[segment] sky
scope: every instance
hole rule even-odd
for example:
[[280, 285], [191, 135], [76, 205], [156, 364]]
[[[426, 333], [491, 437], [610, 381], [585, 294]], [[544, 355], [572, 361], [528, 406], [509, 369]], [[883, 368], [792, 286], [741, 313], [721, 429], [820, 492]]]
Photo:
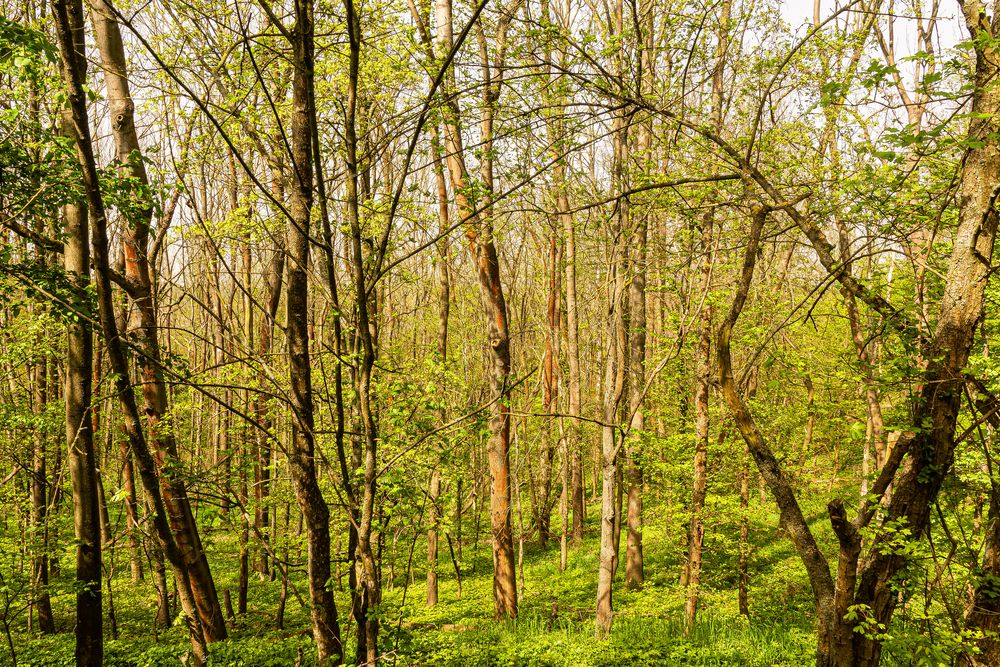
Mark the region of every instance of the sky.
[[[961, 15], [958, 0], [941, 0], [937, 28], [938, 54], [952, 48], [958, 41], [968, 38]], [[913, 16], [912, 8], [914, 0], [895, 0], [894, 12], [895, 17], [894, 28], [897, 53], [897, 59], [916, 52], [916, 22]], [[781, 12], [784, 19], [793, 27], [801, 27], [807, 22], [812, 23], [814, 0], [780, 0]], [[849, 0], [821, 0], [820, 17], [826, 18]], [[917, 0], [922, 2], [925, 9], [925, 13], [929, 13], [930, 0]], [[880, 25], [885, 26], [887, 21], [883, 18]], [[906, 67], [900, 63], [901, 70]]]

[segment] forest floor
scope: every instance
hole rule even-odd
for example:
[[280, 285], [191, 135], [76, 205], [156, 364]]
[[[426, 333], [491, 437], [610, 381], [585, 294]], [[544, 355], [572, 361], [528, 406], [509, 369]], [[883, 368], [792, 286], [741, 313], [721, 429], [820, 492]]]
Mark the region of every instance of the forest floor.
[[[543, 550], [535, 543], [524, 543], [523, 580], [519, 580], [520, 614], [516, 621], [500, 622], [493, 620], [491, 556], [487, 541], [465, 547], [461, 600], [445, 543], [440, 561], [439, 604], [427, 609], [424, 541], [396, 544], [394, 585], [384, 590], [382, 646], [386, 666], [431, 665], [470, 667], [527, 666], [696, 665], [796, 666], [814, 664], [814, 639], [808, 583], [787, 539], [776, 529], [777, 517], [763, 505], [752, 516], [753, 544], [750, 567], [750, 618], [738, 614], [735, 545], [722, 535], [731, 531], [707, 531], [702, 595], [697, 624], [686, 637], [683, 631], [684, 595], [678, 584], [683, 545], [682, 516], [657, 516], [657, 507], [648, 511], [645, 538], [646, 585], [642, 591], [626, 592], [620, 580], [615, 586], [615, 623], [609, 640], [594, 640], [593, 606], [596, 595], [597, 535], [589, 533], [581, 546], [571, 550], [567, 571], [560, 573], [558, 541]], [[229, 623], [231, 639], [211, 646], [211, 664], [255, 667], [309, 665], [314, 658], [305, 608], [289, 593], [283, 631], [275, 628], [279, 584], [251, 577], [247, 615]], [[154, 600], [150, 584], [132, 585], [123, 553], [119, 552], [113, 592], [119, 640], [106, 640], [106, 664], [141, 667], [179, 665], [188, 646], [185, 630], [178, 624], [166, 631], [152, 628]], [[60, 634], [49, 637], [14, 635], [18, 666], [73, 665], [72, 594], [69, 590], [52, 598]], [[235, 592], [237, 573], [234, 544], [225, 543], [224, 530], [205, 534], [218, 588]], [[342, 620], [349, 609], [347, 593], [338, 593], [337, 602]], [[344, 625], [348, 656], [353, 650], [353, 625]], [[814, 527], [823, 533], [822, 514], [815, 513]], [[9, 653], [0, 649], [0, 664], [11, 664]], [[24, 631], [24, 614], [11, 621]], [[412, 577], [405, 576], [412, 546]], [[303, 581], [292, 579], [304, 596]]]

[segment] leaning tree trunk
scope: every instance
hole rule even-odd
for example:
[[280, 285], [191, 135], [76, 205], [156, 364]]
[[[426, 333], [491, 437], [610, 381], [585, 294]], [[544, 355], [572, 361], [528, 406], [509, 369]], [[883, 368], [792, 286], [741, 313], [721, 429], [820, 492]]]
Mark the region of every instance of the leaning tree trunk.
[[[107, 232], [107, 219], [89, 127], [84, 86], [85, 62], [81, 55], [83, 17], [80, 2], [69, 6], [65, 0], [56, 0], [53, 5], [58, 39], [62, 56], [63, 79], [67, 89], [70, 105], [68, 120], [74, 136], [88, 208], [92, 218], [91, 242], [96, 279], [98, 307], [117, 395], [121, 404], [125, 427], [131, 448], [139, 463], [143, 483], [153, 508], [153, 526], [176, 576], [179, 596], [188, 622], [194, 663], [201, 666], [207, 659], [207, 650], [199, 616], [182, 554], [173, 537], [160, 491], [155, 463], [142, 431], [139, 413], [130, 379], [124, 347], [115, 318], [111, 286]], [[94, 540], [96, 550], [78, 559], [78, 569], [82, 566], [97, 583], [97, 596], [92, 585], [83, 586], [78, 594], [78, 610], [93, 613], [82, 623], [78, 623], [77, 634], [93, 633], [84, 646], [100, 651], [100, 522], [95, 473], [92, 467], [87, 477], [93, 485], [86, 504], [78, 507], [81, 523], [86, 525], [87, 544], [81, 541], [81, 551], [90, 550], [89, 541]], [[79, 640], [77, 664], [100, 664], [100, 652], [95, 663], [93, 650], [81, 659]]]
[[[442, 89], [444, 104], [445, 151], [458, 213], [465, 222], [465, 230], [471, 256], [477, 269], [480, 291], [486, 311], [491, 362], [490, 436], [487, 451], [491, 479], [490, 510], [493, 545], [495, 614], [499, 618], [511, 618], [517, 615], [516, 572], [512, 538], [509, 447], [510, 443], [510, 346], [508, 313], [500, 276], [498, 255], [494, 244], [491, 214], [492, 161], [489, 157], [492, 143], [492, 114], [502, 82], [503, 62], [497, 62], [491, 67], [483, 65], [484, 71], [492, 71], [484, 86], [484, 102], [480, 124], [483, 156], [481, 160], [482, 182], [486, 193], [479, 209], [468, 197], [469, 175], [465, 163], [460, 125], [460, 109], [452, 77], [447, 77]], [[451, 0], [438, 0], [436, 4], [438, 34], [436, 40], [440, 54], [448, 53], [453, 48]], [[498, 32], [498, 41], [503, 44], [509, 19], [507, 15]]]
[[[207, 641], [212, 642], [226, 639], [227, 633], [223, 614], [205, 551], [202, 545], [184, 481], [169, 470], [178, 459], [178, 449], [169, 420], [168, 392], [163, 377], [157, 317], [148, 252], [148, 239], [153, 208], [150, 199], [139, 199], [143, 205], [124, 228], [122, 249], [125, 260], [125, 276], [129, 295], [135, 303], [139, 317], [142, 353], [139, 357], [144, 405], [149, 431], [149, 442], [155, 453], [161, 480], [161, 489], [177, 544], [181, 548]], [[134, 104], [130, 93], [124, 49], [119, 26], [112, 9], [104, 0], [96, 0], [92, 6], [95, 41], [101, 56], [115, 142], [120, 169], [146, 190], [149, 184], [134, 123]]]

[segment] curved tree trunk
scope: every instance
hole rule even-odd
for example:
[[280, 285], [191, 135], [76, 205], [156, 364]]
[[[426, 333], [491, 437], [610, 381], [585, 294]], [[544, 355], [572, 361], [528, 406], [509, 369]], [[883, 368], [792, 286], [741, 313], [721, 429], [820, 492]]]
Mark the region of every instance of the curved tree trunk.
[[[183, 480], [168, 471], [178, 459], [177, 444], [170, 426], [167, 388], [163, 378], [156, 308], [148, 252], [149, 231], [152, 214], [152, 202], [146, 201], [140, 213], [132, 217], [124, 228], [123, 249], [127, 289], [139, 315], [142, 350], [139, 360], [142, 376], [142, 390], [151, 446], [156, 456], [162, 493], [176, 541], [182, 551], [207, 642], [226, 640], [227, 634], [223, 613]], [[119, 168], [145, 188], [149, 184], [134, 123], [134, 104], [130, 94], [124, 50], [119, 26], [111, 8], [102, 0], [94, 0], [91, 12], [96, 43], [101, 56]]]
[[[491, 66], [482, 64], [486, 76], [481, 123], [481, 175], [485, 193], [478, 206], [468, 198], [469, 176], [465, 162], [460, 125], [461, 113], [452, 78], [448, 76], [443, 86], [445, 153], [458, 213], [465, 222], [465, 231], [471, 256], [477, 269], [481, 294], [488, 322], [488, 341], [491, 353], [491, 382], [490, 435], [487, 451], [491, 479], [490, 494], [491, 529], [493, 541], [494, 582], [493, 586], [495, 613], [498, 618], [511, 618], [517, 615], [516, 569], [513, 550], [509, 451], [510, 445], [510, 348], [508, 313], [500, 276], [498, 256], [493, 240], [491, 200], [492, 186], [492, 115], [503, 80], [503, 59]], [[439, 53], [448, 53], [453, 47], [451, 0], [437, 0], [436, 5], [438, 35], [436, 41]], [[506, 15], [498, 30], [499, 46], [505, 42], [510, 16]]]

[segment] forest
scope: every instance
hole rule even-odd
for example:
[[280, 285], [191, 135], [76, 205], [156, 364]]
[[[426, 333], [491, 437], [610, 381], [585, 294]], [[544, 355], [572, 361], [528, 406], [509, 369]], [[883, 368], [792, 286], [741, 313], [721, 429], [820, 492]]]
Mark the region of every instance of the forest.
[[1000, 367], [990, 349], [1000, 330], [1000, 278], [992, 263], [1000, 216], [1000, 0], [0, 0], [0, 665], [484, 666], [771, 665], [830, 667], [1000, 665], [1000, 476], [992, 452], [1000, 422]]

